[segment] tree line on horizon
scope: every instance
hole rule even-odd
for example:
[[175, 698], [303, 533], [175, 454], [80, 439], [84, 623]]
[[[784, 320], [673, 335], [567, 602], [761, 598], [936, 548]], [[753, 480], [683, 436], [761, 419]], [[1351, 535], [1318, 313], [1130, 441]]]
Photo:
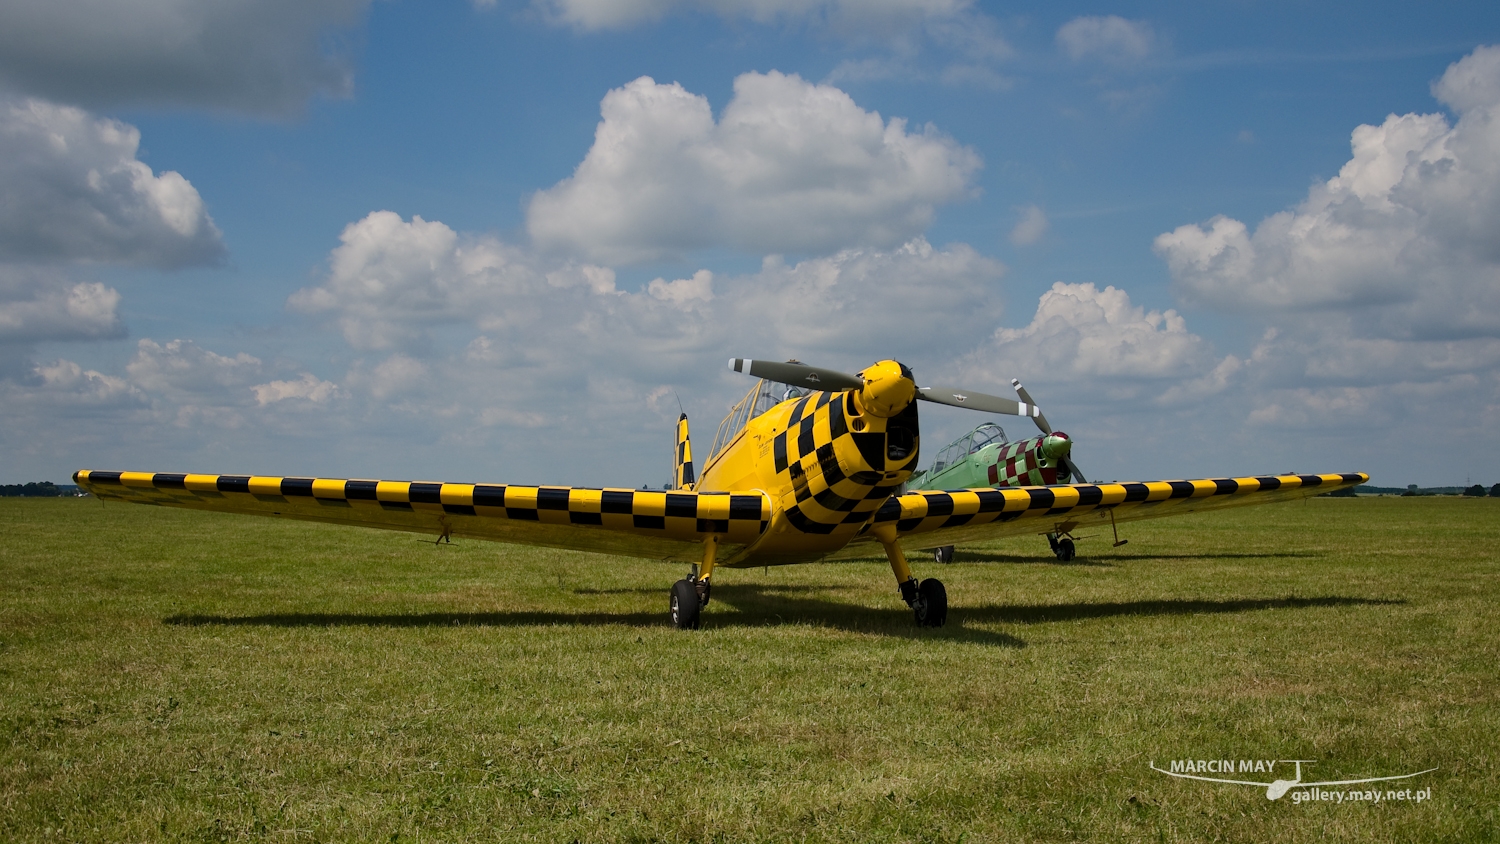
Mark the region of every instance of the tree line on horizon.
[[12, 484], [0, 485], [0, 497], [61, 497], [65, 492], [52, 482], [44, 481], [42, 482], [31, 482], [23, 484]]

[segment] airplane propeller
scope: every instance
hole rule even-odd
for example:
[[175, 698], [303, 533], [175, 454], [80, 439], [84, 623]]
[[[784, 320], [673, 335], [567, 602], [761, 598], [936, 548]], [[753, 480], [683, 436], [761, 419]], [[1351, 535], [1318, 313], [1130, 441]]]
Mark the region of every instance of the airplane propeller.
[[731, 370], [775, 382], [822, 391], [835, 391], [861, 388], [865, 382], [857, 376], [794, 362], [776, 362], [746, 359], [731, 359], [728, 366]]
[[1037, 418], [1041, 418], [1041, 411], [1026, 398], [1021, 402], [981, 393], [943, 386], [917, 388], [917, 398], [936, 403], [984, 412]]
[[[865, 382], [858, 376], [795, 362], [776, 362], [746, 359], [731, 359], [728, 366], [731, 370], [772, 381], [822, 391], [832, 391], [862, 388]], [[916, 398], [940, 404], [983, 412], [1039, 418], [1042, 412], [1025, 397], [1022, 402], [982, 393], [944, 386], [917, 387]]]
[[[861, 377], [792, 361], [780, 362], [736, 358], [729, 361], [730, 370], [775, 382], [822, 391], [834, 391], [863, 388], [865, 382]], [[915, 398], [921, 400], [971, 410], [1032, 418], [1044, 434], [1052, 435], [1053, 429], [1018, 379], [1012, 379], [1012, 385], [1020, 398], [1020, 402], [996, 396], [945, 386], [917, 387]], [[1088, 482], [1069, 456], [1064, 455], [1060, 461], [1076, 481]]]
[[[1087, 480], [1070, 457], [1065, 455], [1060, 460], [1068, 470], [1073, 479], [1078, 482], [1088, 483]], [[1017, 379], [1012, 379], [1012, 385], [1024, 404], [1035, 407], [1029, 394]], [[1033, 418], [1041, 431], [1045, 434], [1049, 435], [1053, 433], [1053, 429], [1038, 409]]]

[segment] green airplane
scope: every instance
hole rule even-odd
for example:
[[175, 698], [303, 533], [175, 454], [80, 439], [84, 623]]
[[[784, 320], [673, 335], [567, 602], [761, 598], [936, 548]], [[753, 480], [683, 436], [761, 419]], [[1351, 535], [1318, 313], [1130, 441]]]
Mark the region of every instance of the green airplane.
[[[1054, 431], [1018, 380], [1012, 379], [1012, 385], [1022, 402], [1019, 415], [1031, 416], [1041, 430], [1041, 435], [1011, 443], [1001, 427], [993, 422], [985, 422], [952, 442], [939, 451], [931, 466], [913, 476], [906, 485], [907, 490], [956, 490], [989, 487], [999, 488], [1088, 482], [1070, 458], [1072, 442], [1065, 432]], [[1076, 551], [1073, 538], [1049, 532], [1047, 536], [1054, 554], [1063, 562], [1071, 561]], [[944, 563], [953, 561], [954, 547], [950, 545], [933, 548], [933, 560]], [[999, 413], [1009, 411], [997, 406]]]

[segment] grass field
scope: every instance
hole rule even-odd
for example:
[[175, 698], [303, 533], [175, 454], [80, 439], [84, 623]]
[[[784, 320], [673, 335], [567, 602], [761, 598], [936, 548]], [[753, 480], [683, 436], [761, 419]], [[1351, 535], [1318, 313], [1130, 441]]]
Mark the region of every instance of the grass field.
[[[0, 500], [0, 840], [9, 841], [740, 841], [1500, 841], [1500, 499], [1323, 499], [1130, 525], [1123, 549], [1098, 539], [1080, 544], [1081, 560], [1057, 565], [1040, 538], [963, 550], [949, 567], [917, 561], [918, 575], [943, 578], [952, 604], [947, 628], [915, 629], [883, 560], [720, 572], [701, 632], [675, 632], [666, 621], [668, 585], [683, 574], [675, 565], [473, 542], [439, 546], [410, 535], [76, 500]], [[1393, 787], [1432, 787], [1431, 801], [1340, 804], [1267, 800], [1263, 789], [1171, 779], [1147, 768], [1150, 761], [1217, 759], [1315, 759], [1306, 779], [1340, 779], [1439, 770]]]

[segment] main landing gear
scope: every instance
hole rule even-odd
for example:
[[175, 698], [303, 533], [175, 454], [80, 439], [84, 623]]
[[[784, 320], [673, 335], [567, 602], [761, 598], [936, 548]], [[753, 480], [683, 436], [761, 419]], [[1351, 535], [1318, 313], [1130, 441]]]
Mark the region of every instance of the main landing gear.
[[933, 549], [933, 557], [935, 562], [947, 564], [952, 562], [954, 558], [954, 546], [950, 545], [940, 547]]
[[1071, 561], [1075, 556], [1075, 547], [1073, 539], [1057, 533], [1048, 533], [1047, 538], [1052, 550], [1059, 561], [1066, 563]]
[[686, 578], [675, 582], [671, 590], [670, 605], [671, 621], [676, 628], [697, 630], [700, 626], [700, 616], [702, 609], [708, 605], [710, 589], [708, 581]]
[[[885, 548], [898, 584], [902, 598], [912, 610], [917, 625], [923, 627], [943, 627], [947, 618], [947, 596], [943, 584], [937, 579], [918, 580], [913, 576], [897, 541], [894, 525], [887, 525], [876, 529], [875, 534]], [[714, 568], [717, 545], [716, 537], [710, 537], [705, 543], [702, 566], [695, 565], [688, 577], [674, 583], [670, 595], [670, 615], [674, 628], [688, 630], [699, 630], [702, 610], [709, 604], [711, 589], [710, 578]]]
[[873, 532], [886, 551], [903, 599], [913, 611], [917, 625], [923, 627], [942, 627], [947, 618], [947, 597], [943, 584], [936, 579], [929, 579], [919, 582], [913, 575], [898, 543], [894, 526], [889, 524], [876, 528]]
[[678, 629], [699, 630], [701, 612], [709, 603], [711, 592], [710, 578], [714, 568], [718, 537], [710, 536], [706, 541], [702, 566], [695, 565], [687, 578], [678, 581], [673, 585], [670, 595], [670, 615], [673, 625]]

